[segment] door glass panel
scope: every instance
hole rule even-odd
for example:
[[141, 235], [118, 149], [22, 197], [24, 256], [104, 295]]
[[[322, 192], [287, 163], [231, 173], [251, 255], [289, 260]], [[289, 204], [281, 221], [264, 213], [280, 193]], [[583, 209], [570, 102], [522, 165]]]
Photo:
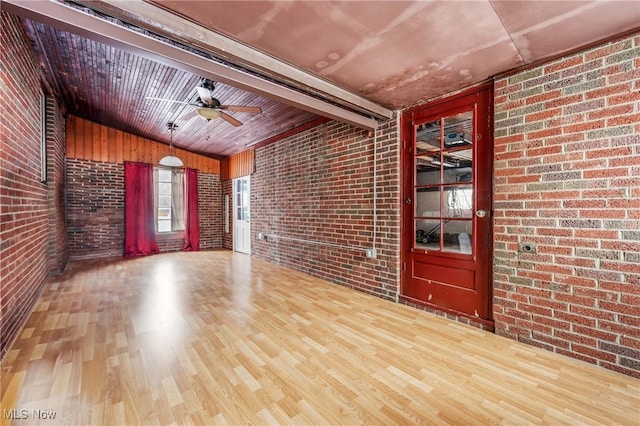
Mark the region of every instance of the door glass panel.
[[468, 220], [450, 220], [445, 221], [443, 234], [444, 246], [444, 251], [471, 254], [472, 221]]
[[440, 188], [436, 187], [437, 188], [418, 188], [416, 192], [415, 205], [416, 209], [415, 214], [416, 217], [428, 217], [439, 218], [441, 209], [440, 206], [441, 199], [440, 194]]
[[441, 183], [440, 164], [440, 156], [439, 152], [435, 152], [428, 155], [423, 154], [416, 157], [416, 180], [415, 178], [416, 185], [424, 185]]
[[417, 248], [439, 250], [441, 234], [440, 229], [440, 220], [416, 220], [416, 228], [415, 245]]
[[474, 197], [473, 190], [473, 144], [474, 126], [473, 121], [474, 111], [468, 111], [416, 125], [415, 166], [414, 192], [415, 196], [414, 224], [415, 236], [414, 248], [469, 254], [472, 252], [471, 240], [473, 220]]
[[472, 149], [464, 149], [462, 150], [450, 151], [444, 153], [442, 163], [443, 167], [444, 183], [470, 182], [472, 175]]
[[471, 186], [463, 186], [455, 185], [457, 186], [446, 187], [444, 190], [445, 203], [444, 216], [448, 218], [472, 218], [473, 198], [473, 190]]
[[441, 135], [440, 119], [417, 126], [416, 135], [416, 154], [420, 155], [426, 153], [439, 151], [441, 147], [440, 139]]
[[473, 125], [472, 121], [473, 117], [473, 111], [467, 111], [467, 112], [444, 118], [444, 133], [443, 140], [445, 149], [464, 146], [472, 145]]

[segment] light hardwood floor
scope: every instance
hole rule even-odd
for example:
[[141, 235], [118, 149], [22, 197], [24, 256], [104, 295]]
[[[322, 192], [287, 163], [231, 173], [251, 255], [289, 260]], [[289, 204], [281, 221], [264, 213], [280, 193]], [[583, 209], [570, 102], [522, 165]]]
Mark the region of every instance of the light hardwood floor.
[[[504, 424], [612, 424], [640, 425], [640, 380], [518, 343], [399, 304], [383, 300], [239, 254], [223, 251], [207, 252], [165, 254], [132, 260], [71, 263], [64, 275], [50, 282], [22, 333], [2, 363], [2, 422], [14, 424], [132, 425], [141, 424], [285, 424], [308, 425], [369, 424], [442, 424], [465, 425]], [[55, 419], [36, 419], [44, 413], [55, 414]], [[8, 421], [10, 416], [28, 418]]]

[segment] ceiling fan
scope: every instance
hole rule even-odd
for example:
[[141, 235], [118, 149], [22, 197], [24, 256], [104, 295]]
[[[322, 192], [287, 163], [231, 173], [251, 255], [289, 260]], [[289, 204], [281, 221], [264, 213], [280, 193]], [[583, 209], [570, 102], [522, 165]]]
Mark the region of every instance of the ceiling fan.
[[199, 97], [194, 102], [186, 102], [162, 98], [152, 97], [146, 97], [145, 99], [177, 103], [197, 107], [192, 111], [190, 111], [178, 118], [178, 120], [189, 120], [197, 115], [209, 121], [213, 119], [220, 118], [237, 127], [244, 124], [224, 111], [245, 112], [253, 114], [259, 114], [263, 111], [258, 107], [238, 105], [224, 105], [217, 99], [211, 95], [216, 86], [213, 81], [206, 79], [200, 85], [195, 87]]

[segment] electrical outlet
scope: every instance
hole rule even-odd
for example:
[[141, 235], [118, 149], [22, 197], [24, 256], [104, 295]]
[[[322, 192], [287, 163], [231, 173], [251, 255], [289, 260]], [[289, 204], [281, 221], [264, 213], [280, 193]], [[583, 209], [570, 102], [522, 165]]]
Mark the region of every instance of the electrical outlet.
[[377, 257], [377, 252], [375, 248], [371, 248], [366, 250], [366, 256], [367, 258], [376, 259]]

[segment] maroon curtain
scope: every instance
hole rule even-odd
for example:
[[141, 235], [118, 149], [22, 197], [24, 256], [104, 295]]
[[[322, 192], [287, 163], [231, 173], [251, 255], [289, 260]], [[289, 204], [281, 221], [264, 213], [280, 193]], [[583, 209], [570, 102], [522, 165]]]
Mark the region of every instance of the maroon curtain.
[[156, 240], [154, 218], [154, 195], [153, 166], [149, 164], [125, 162], [125, 236], [124, 257], [130, 257], [141, 256], [159, 253], [159, 248]]
[[199, 225], [198, 202], [198, 181], [197, 170], [187, 168], [185, 171], [185, 210], [186, 208], [185, 219], [184, 244], [183, 249], [185, 251], [200, 251], [200, 232]]

